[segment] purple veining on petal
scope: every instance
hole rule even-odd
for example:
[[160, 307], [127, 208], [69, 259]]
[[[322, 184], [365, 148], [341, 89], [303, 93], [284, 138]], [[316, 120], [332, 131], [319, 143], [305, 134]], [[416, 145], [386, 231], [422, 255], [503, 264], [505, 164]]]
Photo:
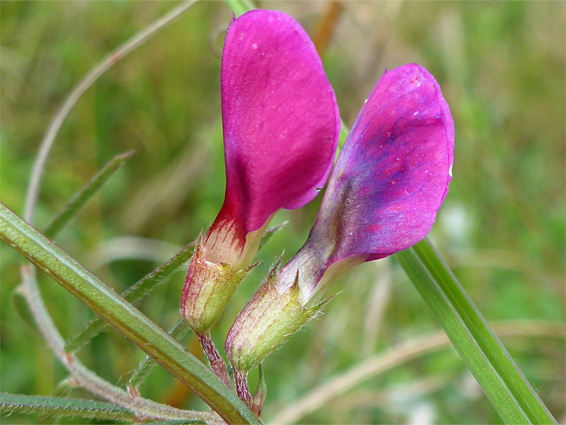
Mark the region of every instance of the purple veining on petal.
[[318, 188], [323, 186], [329, 173], [337, 143], [340, 125], [339, 115], [334, 93], [325, 75], [320, 58], [308, 36], [295, 20], [282, 12], [254, 10], [234, 20], [228, 30], [223, 54], [221, 80], [223, 125], [227, 182], [225, 202], [221, 213], [240, 221], [245, 233], [258, 229], [272, 213], [281, 208], [291, 209], [301, 207], [316, 196]]
[[366, 261], [382, 258], [407, 248], [424, 238], [430, 230], [446, 194], [451, 177], [454, 141], [454, 126], [449, 109], [437, 83], [428, 71], [416, 64], [409, 64], [385, 73], [377, 84], [360, 112], [336, 164], [316, 222], [305, 245], [301, 250], [312, 250], [326, 269], [335, 262], [353, 256], [367, 256]]

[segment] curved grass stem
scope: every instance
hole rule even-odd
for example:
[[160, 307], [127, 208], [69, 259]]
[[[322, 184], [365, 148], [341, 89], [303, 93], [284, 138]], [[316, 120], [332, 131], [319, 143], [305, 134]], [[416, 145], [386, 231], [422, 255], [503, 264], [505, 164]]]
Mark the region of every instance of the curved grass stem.
[[[21, 267], [22, 285], [21, 290], [30, 307], [35, 320], [44, 338], [55, 355], [66, 367], [78, 384], [97, 395], [132, 410], [139, 417], [149, 417], [157, 419], [195, 419], [210, 422], [220, 422], [215, 414], [185, 411], [138, 397], [134, 398], [124, 390], [107, 382], [82, 365], [74, 355], [66, 353], [64, 349], [64, 341], [54, 324], [43, 302], [36, 280], [35, 269], [32, 265], [26, 264]], [[72, 109], [82, 95], [96, 80], [116, 63], [161, 29], [168, 25], [197, 1], [189, 0], [178, 5], [167, 13], [144, 28], [127, 41], [111, 52], [92, 68], [70, 93], [50, 123], [41, 143], [32, 171], [26, 194], [24, 213], [25, 221], [33, 222], [43, 173], [47, 159], [61, 126]]]

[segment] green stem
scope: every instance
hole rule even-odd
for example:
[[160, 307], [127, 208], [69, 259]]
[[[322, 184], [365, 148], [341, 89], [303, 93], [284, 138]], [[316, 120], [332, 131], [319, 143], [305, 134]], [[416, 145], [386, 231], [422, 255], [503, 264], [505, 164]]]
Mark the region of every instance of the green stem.
[[524, 423], [543, 424], [551, 424], [556, 422], [542, 401], [522, 374], [504, 347], [475, 306], [448, 267], [440, 258], [429, 241], [426, 239], [406, 250], [395, 255], [398, 260], [422, 297], [437, 317], [454, 346], [466, 363], [491, 403], [506, 424]]
[[191, 389], [225, 420], [229, 423], [261, 424], [259, 420], [231, 390], [215, 376], [213, 372], [189, 353], [167, 333], [74, 260], [55, 244], [22, 219], [0, 203], [0, 238], [23, 255], [96, 313], [128, 338]]

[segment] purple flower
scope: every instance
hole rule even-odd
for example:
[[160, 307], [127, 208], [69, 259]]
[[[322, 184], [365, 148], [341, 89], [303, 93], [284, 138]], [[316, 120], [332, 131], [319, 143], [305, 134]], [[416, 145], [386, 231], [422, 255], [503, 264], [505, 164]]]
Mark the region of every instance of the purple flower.
[[323, 285], [358, 263], [383, 258], [410, 247], [425, 237], [432, 227], [439, 209], [448, 191], [453, 161], [454, 126], [448, 106], [437, 83], [430, 73], [417, 64], [409, 64], [385, 73], [381, 78], [366, 101], [347, 139], [328, 184], [317, 219], [305, 244], [291, 260], [280, 271], [275, 269], [237, 318], [226, 340], [226, 351], [235, 368], [245, 372], [256, 366], [266, 355], [281, 344], [319, 310], [324, 298]]
[[281, 208], [294, 209], [303, 206], [316, 196], [318, 188], [324, 186], [332, 164], [339, 134], [340, 120], [334, 93], [325, 75], [321, 62], [311, 41], [299, 24], [286, 14], [274, 11], [254, 10], [232, 20], [227, 32], [222, 60], [221, 80], [222, 112], [226, 174], [226, 187], [224, 203], [216, 219], [198, 245], [186, 278], [181, 301], [181, 312], [196, 332], [206, 332], [214, 325], [256, 254], [261, 237], [271, 217]]

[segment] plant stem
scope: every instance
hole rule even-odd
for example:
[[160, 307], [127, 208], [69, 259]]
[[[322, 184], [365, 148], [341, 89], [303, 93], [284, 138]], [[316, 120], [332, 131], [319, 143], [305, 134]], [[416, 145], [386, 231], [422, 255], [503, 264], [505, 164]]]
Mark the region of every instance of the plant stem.
[[198, 420], [203, 420], [209, 423], [216, 423], [220, 422], [216, 415], [208, 413], [189, 411], [178, 409], [140, 397], [133, 397], [122, 389], [109, 383], [84, 366], [74, 354], [66, 353], [64, 349], [64, 342], [47, 311], [39, 292], [35, 274], [35, 269], [32, 265], [26, 264], [21, 267], [24, 279], [21, 292], [28, 302], [32, 313], [41, 333], [51, 349], [56, 356], [66, 368], [79, 385], [93, 394], [133, 411], [138, 418], [149, 418], [159, 420], [179, 419]]
[[212, 340], [209, 332], [202, 334], [195, 332], [202, 348], [210, 363], [210, 365], [215, 374], [230, 388], [233, 388], [227, 371], [226, 365], [215, 346]]
[[[270, 423], [284, 425], [296, 423], [311, 413], [328, 405], [335, 399], [364, 382], [391, 371], [394, 368], [427, 354], [453, 347], [445, 332], [441, 330], [428, 335], [408, 340], [388, 349], [375, 354], [363, 360], [346, 371], [342, 371], [322, 382], [316, 387], [301, 395], [270, 418]], [[493, 329], [503, 337], [518, 337], [539, 338], [564, 339], [566, 334], [565, 326], [561, 323], [539, 321], [525, 322], [515, 321], [517, 322], [509, 322], [493, 323]]]
[[248, 407], [252, 408], [252, 401], [247, 381], [247, 372], [242, 372], [233, 366], [234, 379], [235, 381], [236, 391], [241, 400], [245, 402]]
[[[39, 291], [34, 267], [27, 264], [21, 267], [22, 284], [21, 291], [27, 300], [35, 320], [44, 338], [55, 355], [65, 366], [79, 385], [99, 396], [132, 410], [139, 417], [149, 417], [157, 419], [195, 419], [210, 422], [220, 422], [215, 414], [185, 411], [141, 398], [133, 398], [126, 392], [102, 379], [80, 363], [74, 355], [66, 353], [64, 349], [64, 342], [45, 307]], [[41, 142], [39, 151], [34, 164], [26, 193], [24, 216], [27, 222], [33, 222], [42, 177], [47, 159], [56, 137], [64, 121], [81, 96], [96, 80], [116, 63], [131, 52], [159, 30], [166, 26], [196, 2], [196, 0], [190, 0], [182, 3], [140, 31], [106, 56], [88, 72], [69, 94], [51, 122]]]
[[[88, 271], [55, 244], [11, 211], [0, 202], [0, 238], [39, 267], [67, 290], [128, 338], [191, 389], [225, 420], [230, 423], [238, 423], [261, 424], [258, 418], [210, 370], [189, 353], [167, 333]], [[67, 360], [64, 364], [69, 364], [73, 361]]]

